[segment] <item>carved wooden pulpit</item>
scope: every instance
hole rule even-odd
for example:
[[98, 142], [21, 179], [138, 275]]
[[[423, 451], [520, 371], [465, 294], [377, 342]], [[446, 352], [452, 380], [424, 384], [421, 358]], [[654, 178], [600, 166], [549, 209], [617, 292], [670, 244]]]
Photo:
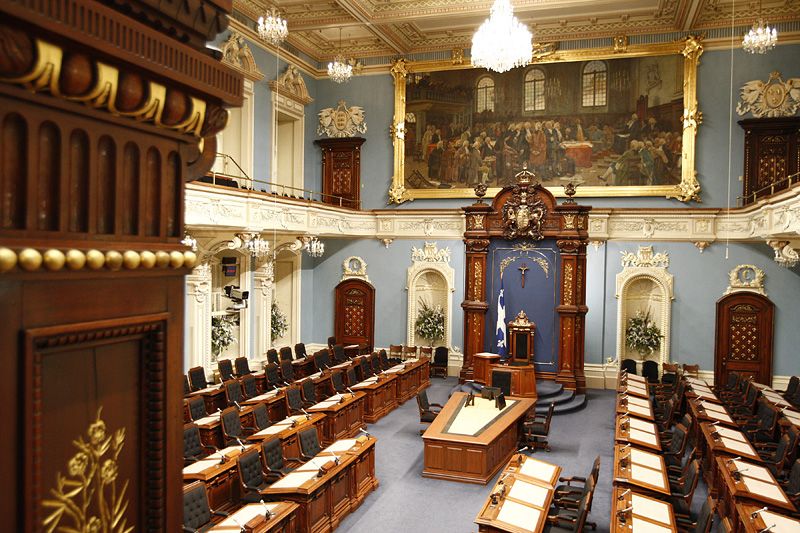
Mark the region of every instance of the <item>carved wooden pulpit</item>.
[[508, 335], [510, 340], [509, 351], [512, 365], [528, 365], [532, 363], [534, 352], [534, 338], [536, 326], [533, 322], [530, 322], [525, 312], [521, 310], [514, 320], [510, 321], [507, 326]]

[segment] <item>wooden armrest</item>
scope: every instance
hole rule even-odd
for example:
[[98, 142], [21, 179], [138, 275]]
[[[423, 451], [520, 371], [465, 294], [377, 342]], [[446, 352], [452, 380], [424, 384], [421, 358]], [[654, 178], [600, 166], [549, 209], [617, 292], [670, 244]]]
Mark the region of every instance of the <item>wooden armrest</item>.
[[222, 517], [227, 517], [229, 516], [229, 512], [211, 510], [211, 513], [214, 515]]
[[444, 407], [442, 404], [436, 403], [430, 403], [429, 406], [432, 407], [437, 407], [441, 409]]
[[302, 459], [298, 457], [284, 457], [284, 461], [287, 462], [302, 462]]

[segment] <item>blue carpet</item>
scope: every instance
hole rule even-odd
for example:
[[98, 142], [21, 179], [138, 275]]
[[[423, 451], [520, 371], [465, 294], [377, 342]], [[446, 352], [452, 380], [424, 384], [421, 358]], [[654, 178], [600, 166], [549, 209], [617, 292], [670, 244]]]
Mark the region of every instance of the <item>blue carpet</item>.
[[[421, 428], [416, 402], [413, 398], [376, 423], [369, 426], [370, 433], [377, 437], [376, 474], [381, 486], [368, 496], [360, 508], [343, 521], [336, 531], [358, 533], [461, 533], [478, 531], [473, 521], [485, 501], [496, 478], [486, 486], [422, 478], [423, 444], [419, 432]], [[609, 532], [611, 481], [612, 473], [615, 393], [611, 391], [588, 390], [589, 403], [583, 410], [552, 418], [550, 441], [552, 452], [536, 451], [533, 456], [563, 467], [562, 476], [587, 476], [596, 456], [601, 456], [601, 470], [589, 521], [596, 522], [600, 532]], [[455, 377], [444, 380], [434, 378], [427, 394], [431, 402], [444, 404], [457, 383]], [[693, 501], [693, 510], [699, 509], [705, 499], [705, 489], [701, 482]]]

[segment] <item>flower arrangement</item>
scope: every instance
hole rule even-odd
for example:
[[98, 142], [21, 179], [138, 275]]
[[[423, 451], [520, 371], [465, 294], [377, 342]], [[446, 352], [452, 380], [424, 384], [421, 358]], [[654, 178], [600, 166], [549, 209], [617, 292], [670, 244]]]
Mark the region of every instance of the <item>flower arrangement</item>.
[[[126, 493], [128, 486], [127, 479], [119, 489], [117, 485], [119, 472], [118, 459], [124, 445], [125, 429], [121, 428], [109, 434], [105, 423], [100, 417], [102, 408], [98, 411], [96, 420], [87, 429], [86, 438], [79, 436], [72, 444], [79, 450], [67, 463], [68, 476], [56, 472], [56, 488], [50, 490], [51, 499], [42, 500], [43, 507], [53, 509], [52, 513], [43, 520], [43, 528], [45, 532], [128, 533], [133, 531], [133, 526], [128, 526], [125, 515], [128, 508]], [[62, 520], [69, 520], [72, 525], [62, 524]]]
[[229, 346], [235, 341], [234, 332], [234, 327], [236, 324], [236, 319], [225, 316], [212, 317], [212, 331], [211, 335], [213, 360], [216, 360], [219, 355]]
[[285, 335], [288, 328], [288, 317], [281, 311], [276, 302], [273, 301], [271, 311], [271, 342], [273, 342]]
[[415, 331], [417, 334], [433, 343], [443, 338], [445, 333], [445, 313], [440, 305], [433, 307], [429, 306], [424, 300], [420, 300], [420, 307], [415, 324]]
[[663, 337], [660, 330], [654, 323], [651, 318], [649, 308], [647, 312], [638, 311], [635, 316], [630, 318], [626, 328], [626, 344], [629, 348], [634, 349], [644, 356], [651, 353], [659, 348]]

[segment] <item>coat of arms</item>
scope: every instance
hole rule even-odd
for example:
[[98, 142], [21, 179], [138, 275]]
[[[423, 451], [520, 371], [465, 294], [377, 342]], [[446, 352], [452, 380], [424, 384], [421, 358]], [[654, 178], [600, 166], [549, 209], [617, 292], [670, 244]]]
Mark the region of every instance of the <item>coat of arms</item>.
[[514, 187], [512, 193], [512, 198], [507, 201], [503, 207], [503, 223], [505, 230], [504, 236], [508, 239], [514, 239], [522, 237], [526, 237], [537, 240], [543, 239], [542, 226], [546, 213], [546, 205], [536, 196], [535, 191], [536, 184], [530, 179], [535, 176], [526, 169], [516, 175], [518, 182]]
[[772, 71], [767, 82], [759, 80], [751, 80], [744, 84], [741, 89], [740, 100], [737, 105], [736, 110], [740, 117], [750, 111], [754, 117], [776, 117], [793, 116], [800, 107], [800, 78], [791, 78], [784, 82], [779, 71]]
[[367, 130], [363, 108], [358, 106], [347, 107], [344, 100], [339, 100], [337, 108], [328, 108], [322, 109], [319, 113], [319, 123], [317, 131], [317, 135], [325, 135], [336, 138], [349, 137], [353, 137], [357, 133], [365, 134]]

